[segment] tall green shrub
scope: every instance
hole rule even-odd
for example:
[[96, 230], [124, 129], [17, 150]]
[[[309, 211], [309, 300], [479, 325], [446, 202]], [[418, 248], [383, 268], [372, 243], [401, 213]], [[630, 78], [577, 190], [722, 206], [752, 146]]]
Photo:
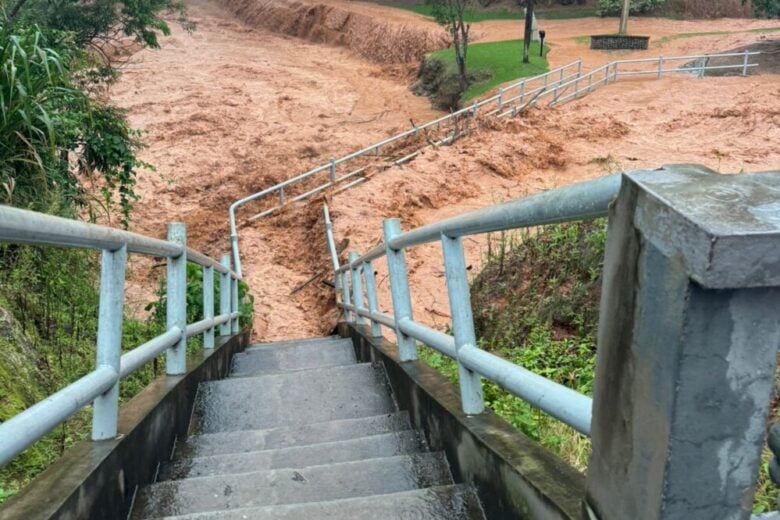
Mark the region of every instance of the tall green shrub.
[[[666, 2], [666, 0], [631, 0], [630, 7], [630, 14], [645, 14], [663, 6]], [[613, 16], [620, 15], [623, 3], [623, 0], [599, 0], [598, 5], [599, 9], [598, 11], [600, 16]]]

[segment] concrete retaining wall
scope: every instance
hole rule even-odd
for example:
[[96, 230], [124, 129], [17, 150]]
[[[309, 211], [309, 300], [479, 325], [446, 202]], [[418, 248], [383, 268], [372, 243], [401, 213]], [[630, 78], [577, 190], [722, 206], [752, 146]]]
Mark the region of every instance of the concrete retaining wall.
[[182, 376], [160, 376], [120, 409], [117, 439], [97, 442], [84, 441], [71, 448], [56, 462], [34, 480], [0, 509], [0, 518], [25, 520], [64, 519], [121, 519], [127, 517], [137, 488], [153, 481], [160, 462], [169, 459], [177, 438], [186, 437], [197, 388], [200, 382], [223, 378], [227, 375], [232, 355], [244, 349], [249, 342], [249, 331], [234, 336], [217, 338], [216, 348], [210, 352], [202, 350], [188, 357], [187, 373]]
[[432, 450], [444, 450], [451, 467], [456, 482], [475, 484], [488, 519], [581, 519], [585, 484], [584, 476], [490, 411], [474, 416], [467, 416], [461, 410], [459, 392], [451, 382], [421, 361], [400, 362], [396, 345], [382, 338], [371, 337], [370, 327], [339, 323], [339, 331], [342, 336], [352, 338], [359, 360], [383, 363], [399, 408], [409, 411], [414, 427], [424, 432]]

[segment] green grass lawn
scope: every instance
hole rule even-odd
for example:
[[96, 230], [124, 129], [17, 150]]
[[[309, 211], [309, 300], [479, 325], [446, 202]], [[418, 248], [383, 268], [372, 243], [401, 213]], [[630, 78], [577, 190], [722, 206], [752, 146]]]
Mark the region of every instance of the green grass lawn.
[[[520, 20], [524, 19], [523, 10], [495, 9], [482, 9], [476, 8], [467, 10], [464, 12], [464, 21], [471, 23], [475, 23], [490, 20]], [[540, 8], [535, 10], [537, 19], [541, 20], [548, 19], [570, 19], [597, 16], [597, 9], [592, 7], [582, 6], [574, 6], [572, 7], [549, 8], [545, 9]], [[412, 11], [427, 17], [432, 17], [432, 8], [424, 4], [396, 4], [388, 3], [389, 6]]]
[[[483, 73], [486, 79], [473, 83], [468, 89], [463, 97], [464, 101], [479, 96], [501, 84], [519, 78], [537, 75], [549, 70], [547, 60], [539, 56], [539, 42], [532, 42], [530, 49], [530, 64], [522, 64], [522, 40], [508, 40], [504, 41], [471, 44], [468, 48], [467, 59], [467, 70], [471, 73]], [[440, 58], [455, 68], [455, 58], [453, 49], [445, 49], [431, 54], [431, 56]]]

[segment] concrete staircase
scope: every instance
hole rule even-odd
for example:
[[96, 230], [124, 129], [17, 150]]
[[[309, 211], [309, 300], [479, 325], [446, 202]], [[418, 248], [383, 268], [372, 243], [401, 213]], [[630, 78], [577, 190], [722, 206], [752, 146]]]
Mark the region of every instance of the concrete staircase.
[[189, 438], [177, 446], [171, 461], [159, 468], [157, 482], [138, 491], [131, 519], [170, 518], [183, 519], [282, 519], [287, 520], [346, 519], [436, 519], [459, 520], [485, 519], [474, 488], [454, 483], [443, 453], [429, 453], [421, 436], [411, 428], [408, 416], [395, 407], [382, 368], [356, 362], [351, 340], [332, 337], [257, 345], [234, 357], [229, 379], [200, 384]]

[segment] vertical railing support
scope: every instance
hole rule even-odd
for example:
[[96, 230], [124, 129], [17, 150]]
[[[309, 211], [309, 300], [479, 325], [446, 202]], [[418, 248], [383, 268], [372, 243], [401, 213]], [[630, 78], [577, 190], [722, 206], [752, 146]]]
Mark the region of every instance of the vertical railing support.
[[352, 300], [354, 303], [355, 311], [355, 323], [361, 325], [365, 323], [364, 317], [359, 314], [357, 310], [365, 310], [364, 302], [364, 298], [360, 271], [361, 265], [354, 262], [360, 257], [357, 252], [353, 251], [349, 253], [348, 258], [352, 284]]
[[110, 389], [94, 400], [92, 431], [92, 440], [101, 440], [115, 438], [117, 431], [119, 392], [119, 383], [123, 314], [125, 272], [127, 253], [125, 245], [119, 249], [113, 251], [103, 250], [101, 261], [100, 293], [97, 338], [96, 368], [107, 366], [116, 371], [116, 382]]
[[[239, 312], [239, 280], [231, 276], [231, 313], [234, 314]], [[240, 330], [239, 321], [239, 317], [237, 316], [231, 320], [231, 334], [238, 334]]]
[[498, 93], [497, 104], [497, 108], [500, 112], [503, 106], [503, 96], [504, 92], [503, 88], [499, 88]]
[[[363, 263], [363, 269], [366, 285], [366, 293], [368, 304], [368, 308], [370, 312], [374, 313], [378, 312], [378, 302], [375, 276], [372, 262], [368, 261]], [[371, 333], [373, 337], [379, 337], [382, 335], [381, 324], [371, 319]]]
[[383, 224], [384, 238], [388, 267], [395, 322], [395, 329], [401, 362], [417, 359], [416, 344], [415, 339], [401, 332], [400, 323], [406, 319], [412, 319], [412, 310], [404, 249], [393, 249], [390, 244], [393, 238], [401, 234], [400, 220], [396, 219], [386, 219]]
[[[219, 278], [220, 282], [220, 315], [229, 315], [231, 312], [231, 276], [229, 272], [220, 274]], [[231, 334], [231, 322], [228, 320], [220, 325], [220, 336], [226, 336]], [[227, 268], [229, 271], [231, 267], [231, 262], [230, 255], [223, 255], [220, 260], [221, 265]]]
[[[214, 319], [214, 268], [210, 266], [205, 266], [202, 268], [203, 306], [203, 319]], [[211, 327], [203, 332], [203, 345], [205, 349], [214, 349], [214, 344], [215, 328]]]
[[744, 54], [743, 61], [742, 75], [745, 76], [747, 75], [749, 62], [749, 50], [745, 50]]
[[[342, 294], [342, 300], [345, 305], [352, 305], [352, 300], [350, 294], [350, 289], [349, 278], [347, 275], [348, 271], [340, 273]], [[355, 314], [350, 311], [345, 310], [345, 320], [348, 322], [353, 322]]]
[[780, 268], [776, 253], [780, 238], [776, 193], [780, 193], [780, 172], [726, 176], [698, 166], [669, 166], [656, 170], [625, 173], [617, 200], [610, 208], [609, 228], [604, 265], [591, 433], [593, 449], [587, 472], [587, 506], [599, 520], [749, 519], [759, 469], [775, 375], [775, 363], [780, 341]]
[[657, 73], [657, 77], [659, 80], [662, 76], [664, 59], [663, 56], [659, 56], [658, 66]]
[[520, 101], [519, 103], [521, 107], [524, 103], [525, 93], [526, 88], [525, 87], [525, 81], [523, 81], [520, 86]]
[[187, 339], [186, 334], [187, 317], [186, 304], [186, 268], [187, 264], [186, 251], [186, 228], [184, 223], [173, 222], [168, 225], [168, 241], [181, 245], [183, 252], [177, 258], [169, 257], [167, 261], [167, 326], [169, 330], [177, 326], [181, 331], [181, 336], [178, 342], [168, 349], [166, 353], [166, 374], [171, 375], [180, 375], [186, 372]]
[[335, 184], [336, 182], [336, 164], [335, 159], [331, 158], [330, 160], [329, 167], [329, 177], [331, 184]]
[[[464, 253], [461, 237], [453, 238], [442, 235], [441, 239], [444, 259], [445, 272], [456, 351], [469, 347], [476, 347], [476, 341]], [[484, 412], [484, 403], [480, 375], [463, 366], [458, 360], [459, 383], [463, 412], [469, 414], [478, 414]]]

